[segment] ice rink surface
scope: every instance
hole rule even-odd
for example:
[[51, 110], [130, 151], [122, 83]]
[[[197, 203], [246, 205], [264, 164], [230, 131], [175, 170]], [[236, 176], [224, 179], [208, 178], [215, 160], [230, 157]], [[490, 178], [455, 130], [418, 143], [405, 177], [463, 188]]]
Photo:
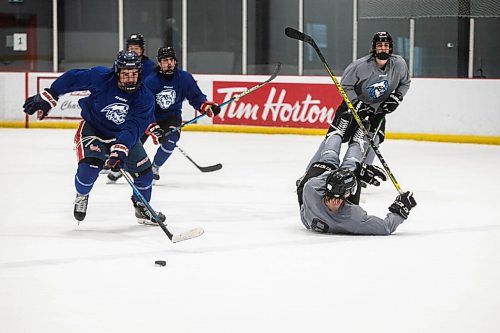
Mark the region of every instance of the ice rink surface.
[[[389, 140], [382, 145], [381, 152], [402, 188], [413, 191], [418, 205], [392, 236], [357, 236], [321, 235], [305, 230], [300, 221], [294, 184], [322, 139], [318, 136], [272, 135], [184, 132], [179, 145], [202, 166], [222, 162], [222, 171], [201, 173], [177, 151], [161, 170], [161, 179], [153, 189], [152, 207], [166, 214], [169, 228], [176, 232], [202, 226], [206, 233], [198, 238], [175, 244], [171, 243], [161, 229], [137, 224], [130, 199], [131, 189], [124, 180], [109, 186], [104, 175], [99, 178], [90, 196], [87, 218], [78, 227], [73, 217], [75, 158], [73, 147], [73, 130], [0, 129], [0, 205], [0, 332], [10, 333], [31, 332], [71, 333], [106, 332], [329, 332], [497, 332], [500, 325], [500, 227], [499, 188], [500, 146], [437, 143]], [[371, 187], [363, 192], [361, 204], [369, 213], [384, 217], [397, 192], [389, 180], [379, 188]], [[154, 260], [166, 260], [166, 267], [154, 266]], [[152, 153], [155, 149], [149, 141], [146, 148]]]

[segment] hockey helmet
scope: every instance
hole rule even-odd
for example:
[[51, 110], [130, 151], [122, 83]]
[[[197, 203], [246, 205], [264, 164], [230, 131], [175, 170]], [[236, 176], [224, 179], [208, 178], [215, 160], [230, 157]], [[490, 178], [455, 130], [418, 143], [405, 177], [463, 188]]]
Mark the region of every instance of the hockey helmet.
[[127, 49], [129, 46], [130, 45], [137, 45], [144, 49], [145, 41], [144, 37], [142, 34], [134, 33], [136, 34], [131, 34], [127, 40], [126, 43]]
[[[128, 92], [134, 92], [140, 86], [142, 67], [142, 63], [139, 57], [135, 52], [123, 50], [118, 52], [116, 59], [114, 63], [114, 70], [118, 78], [118, 84], [121, 89]], [[138, 80], [134, 83], [122, 83], [119, 76], [120, 72], [125, 69], [138, 69]]]
[[380, 32], [377, 32], [374, 36], [372, 40], [372, 52], [375, 56], [376, 48], [376, 43], [381, 42], [388, 42], [389, 44], [389, 54], [393, 54], [393, 41], [392, 37], [388, 32], [384, 31]]
[[176, 53], [173, 47], [172, 46], [169, 46], [165, 47], [160, 47], [158, 50], [157, 55], [157, 59], [159, 63], [161, 59], [172, 58], [177, 61], [176, 54]]
[[346, 194], [353, 195], [356, 193], [357, 187], [357, 182], [356, 178], [354, 174], [351, 170], [344, 168], [340, 168], [328, 174], [326, 181], [326, 186], [325, 197], [329, 198], [342, 199], [346, 197]]
[[[159, 63], [158, 69], [161, 73], [169, 75], [173, 74], [175, 69], [177, 68], [177, 62], [176, 53], [173, 47], [172, 46], [169, 46], [165, 47], [160, 47], [158, 50], [157, 55], [158, 65]], [[174, 68], [166, 69], [162, 68], [161, 61], [162, 59], [166, 59], [168, 58], [173, 58], [175, 61], [175, 66]]]

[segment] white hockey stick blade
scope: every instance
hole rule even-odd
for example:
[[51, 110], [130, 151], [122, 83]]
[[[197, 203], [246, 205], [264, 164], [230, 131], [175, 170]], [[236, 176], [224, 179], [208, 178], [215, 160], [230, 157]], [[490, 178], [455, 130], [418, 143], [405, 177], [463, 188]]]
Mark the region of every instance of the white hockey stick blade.
[[187, 240], [201, 236], [204, 232], [204, 229], [200, 228], [196, 228], [182, 233], [173, 235], [172, 239], [170, 240], [174, 243], [176, 243], [182, 241]]

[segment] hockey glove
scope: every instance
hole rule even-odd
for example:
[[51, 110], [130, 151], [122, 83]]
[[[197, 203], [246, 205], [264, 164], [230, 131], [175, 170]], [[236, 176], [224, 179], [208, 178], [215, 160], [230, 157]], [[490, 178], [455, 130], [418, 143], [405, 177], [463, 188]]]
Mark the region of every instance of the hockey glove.
[[217, 116], [220, 112], [221, 111], [220, 106], [216, 103], [212, 101], [206, 101], [201, 105], [200, 110], [200, 112], [205, 113], [206, 113], [208, 117], [210, 117]]
[[396, 110], [396, 109], [402, 101], [403, 97], [401, 93], [397, 92], [392, 92], [389, 96], [385, 101], [381, 103], [380, 107], [383, 111], [386, 114], [391, 113]]
[[366, 183], [371, 185], [378, 186], [380, 185], [380, 181], [386, 181], [387, 178], [382, 168], [372, 165], [368, 165], [364, 163], [362, 164], [356, 162], [356, 168], [354, 172], [358, 180]]
[[389, 211], [393, 213], [397, 214], [401, 216], [405, 219], [407, 219], [411, 209], [417, 205], [412, 192], [408, 191], [404, 193], [397, 196], [396, 199], [393, 204], [389, 207]]
[[166, 141], [166, 137], [165, 132], [156, 122], [150, 124], [146, 130], [146, 134], [151, 137], [155, 145], [161, 144], [162, 143]]
[[106, 162], [106, 166], [110, 168], [113, 171], [117, 171], [120, 169], [120, 165], [123, 161], [128, 155], [128, 149], [125, 145], [121, 144], [115, 144], [111, 146], [110, 151], [111, 151], [108, 159]]
[[360, 100], [357, 100], [353, 105], [357, 113], [361, 119], [363, 119], [368, 116], [374, 113], [375, 113], [375, 109], [371, 106], [367, 104]]
[[51, 109], [57, 105], [58, 97], [51, 89], [47, 88], [39, 94], [27, 98], [23, 106], [25, 113], [32, 115], [37, 111], [37, 118], [40, 120], [44, 119], [47, 116]]

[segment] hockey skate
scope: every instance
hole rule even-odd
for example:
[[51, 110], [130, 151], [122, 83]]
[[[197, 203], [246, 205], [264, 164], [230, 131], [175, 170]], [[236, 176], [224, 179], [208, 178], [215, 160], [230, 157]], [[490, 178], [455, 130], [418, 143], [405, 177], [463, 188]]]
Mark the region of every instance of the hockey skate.
[[337, 117], [335, 117], [331, 125], [332, 129], [330, 132], [331, 135], [336, 134], [340, 136], [343, 139], [352, 120], [352, 115], [349, 111], [345, 111]]
[[122, 175], [120, 171], [116, 171], [110, 170], [107, 176], [108, 180], [108, 183], [114, 183], [119, 179], [123, 176]]
[[74, 203], [74, 216], [76, 220], [80, 222], [84, 220], [86, 215], [86, 212], [88, 204], [88, 193], [87, 195], [83, 195], [77, 194]]
[[[141, 202], [136, 200], [132, 197], [132, 200], [135, 211], [135, 215], [138, 220], [138, 223], [141, 224], [147, 225], [158, 226], [158, 222], [156, 221], [154, 217], [145, 205]], [[166, 218], [164, 214], [160, 212], [156, 212], [156, 213], [159, 218], [161, 222], [165, 222]]]
[[[365, 131], [364, 131], [358, 126], [355, 132], [351, 138], [350, 140], [350, 144], [354, 143], [358, 143], [363, 153], [365, 150], [367, 141], [365, 137]], [[366, 130], [367, 126], [369, 129], [369, 122], [365, 120], [361, 121]]]

